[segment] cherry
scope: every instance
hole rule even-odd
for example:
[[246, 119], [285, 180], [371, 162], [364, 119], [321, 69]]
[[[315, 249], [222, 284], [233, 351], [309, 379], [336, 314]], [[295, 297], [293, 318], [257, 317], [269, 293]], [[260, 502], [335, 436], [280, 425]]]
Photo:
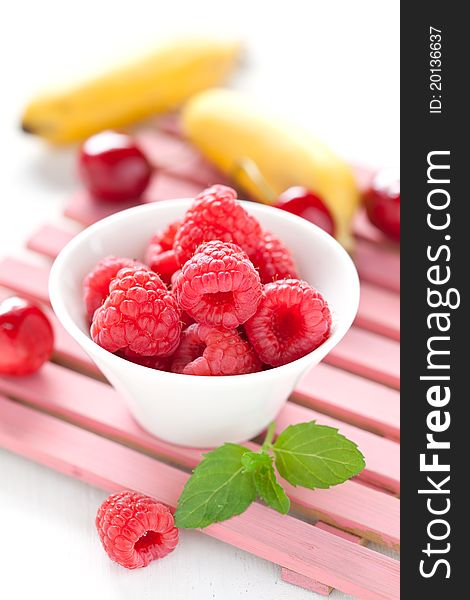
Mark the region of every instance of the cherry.
[[371, 222], [375, 226], [389, 237], [398, 241], [400, 240], [400, 183], [399, 172], [394, 169], [386, 169], [378, 172], [373, 178], [371, 183], [364, 196], [365, 205], [368, 217]]
[[299, 216], [315, 224], [323, 229], [333, 237], [335, 233], [335, 227], [334, 220], [330, 211], [321, 198], [313, 192], [302, 186], [295, 186], [287, 189], [278, 197], [275, 206], [282, 209]]
[[23, 375], [35, 372], [50, 358], [53, 348], [53, 331], [48, 318], [39, 307], [22, 298], [16, 297], [10, 297], [0, 303], [0, 374], [13, 375]]
[[109, 201], [120, 201], [131, 200], [139, 198], [148, 186], [153, 169], [145, 155], [130, 135], [109, 130], [93, 135], [85, 141], [80, 150], [78, 160], [79, 175], [89, 192], [95, 197]]

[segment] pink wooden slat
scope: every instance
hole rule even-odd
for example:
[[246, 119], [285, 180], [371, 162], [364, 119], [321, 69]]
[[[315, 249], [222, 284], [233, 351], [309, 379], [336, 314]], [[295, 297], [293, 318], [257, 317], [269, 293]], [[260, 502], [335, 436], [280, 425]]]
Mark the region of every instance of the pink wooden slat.
[[388, 387], [333, 367], [320, 363], [303, 377], [297, 385], [294, 395], [295, 400], [306, 406], [366, 429], [377, 432], [381, 435], [395, 439], [400, 439], [400, 400], [398, 392]]
[[[397, 561], [289, 516], [282, 516], [256, 502], [243, 514], [228, 521], [208, 527], [202, 532], [311, 578], [315, 578], [343, 591], [368, 600], [398, 599], [399, 595], [399, 565]], [[135, 451], [5, 399], [0, 399], [0, 445], [10, 450], [72, 476], [112, 492], [124, 488], [134, 489], [152, 496], [172, 507], [176, 505], [177, 499], [188, 476], [181, 471]]]
[[207, 186], [184, 179], [182, 179], [170, 173], [165, 172], [156, 177], [151, 184], [147, 194], [146, 201], [149, 202], [179, 198], [193, 198]]
[[389, 386], [396, 389], [400, 388], [400, 347], [398, 342], [361, 329], [357, 327], [352, 327], [340, 343], [325, 357], [324, 362], [334, 366]]
[[48, 258], [55, 259], [63, 247], [74, 237], [74, 233], [52, 224], [47, 223], [34, 231], [27, 241], [27, 248], [38, 253], [48, 257]]
[[115, 213], [116, 212], [130, 208], [139, 204], [137, 201], [123, 201], [118, 203], [114, 203], [93, 199], [86, 190], [80, 189], [73, 194], [66, 202], [64, 210], [64, 215], [72, 219], [85, 226], [91, 225], [91, 224]]
[[326, 597], [330, 595], [334, 588], [333, 587], [316, 580], [297, 573], [296, 572], [286, 568], [281, 568], [281, 579], [286, 582], [296, 586]]
[[208, 161], [201, 154], [197, 149], [186, 141], [173, 135], [154, 129], [146, 129], [138, 134], [138, 141], [145, 151], [151, 162], [157, 168], [177, 178], [191, 181], [203, 187], [218, 183], [229, 183], [226, 177]]
[[[387, 387], [322, 363], [316, 367], [299, 382], [295, 394], [296, 399], [305, 405], [343, 420], [394, 439], [399, 439], [399, 393]], [[55, 354], [58, 361], [95, 376], [100, 376], [99, 370], [73, 339], [65, 331], [50, 310], [48, 313], [55, 331]], [[43, 235], [37, 237], [34, 246], [44, 248], [43, 242], [47, 244], [48, 237], [46, 228]]]
[[400, 292], [400, 256], [397, 249], [388, 245], [371, 242], [358, 237], [353, 256], [358, 272], [362, 281], [367, 281], [395, 292]]
[[354, 227], [354, 233], [357, 238], [363, 239], [389, 248], [399, 252], [399, 243], [390, 239], [371, 223], [368, 218], [365, 210], [360, 210], [357, 214], [353, 225]]
[[[324, 360], [328, 363], [360, 375], [380, 382], [393, 387], [399, 388], [399, 345], [396, 341], [390, 340], [369, 332], [353, 327], [339, 344]], [[48, 298], [47, 286], [48, 276], [48, 269], [40, 266], [29, 264], [15, 258], [7, 258], [0, 261], [0, 284], [15, 290], [19, 293], [47, 302]]]
[[[400, 292], [400, 264], [399, 243], [390, 240], [368, 220], [365, 210], [360, 210], [357, 215], [353, 224], [354, 233], [356, 238], [356, 245], [354, 257], [361, 278], [396, 292]], [[359, 177], [362, 181], [362, 186], [370, 180], [370, 172], [367, 176], [367, 170], [359, 170]]]
[[180, 465], [192, 468], [201, 460], [203, 450], [173, 445], [156, 438], [142, 429], [132, 417], [124, 401], [110, 385], [87, 377], [66, 368], [47, 362], [38, 373], [25, 377], [9, 377], [0, 375], [0, 388], [4, 393], [27, 402], [38, 408], [55, 414], [82, 427], [88, 428], [102, 435], [124, 441], [128, 444], [148, 450], [157, 456], [166, 458]]
[[199, 154], [197, 149], [181, 138], [162, 131], [156, 128], [147, 128], [137, 133], [137, 139], [140, 146], [143, 149], [151, 163], [156, 169], [160, 169], [166, 171], [171, 168], [176, 164], [182, 164], [193, 161], [195, 156]]
[[171, 135], [178, 137], [183, 137], [179, 114], [175, 113], [168, 113], [156, 119], [155, 125], [159, 130]]
[[27, 242], [27, 248], [38, 253], [48, 257], [54, 260], [62, 248], [74, 237], [75, 233], [54, 224], [46, 223], [33, 232]]
[[54, 350], [53, 359], [76, 370], [98, 378], [103, 379], [104, 377], [99, 369], [79, 345], [65, 330], [51, 309], [44, 308], [47, 314], [54, 330]]
[[400, 340], [400, 299], [399, 295], [395, 293], [362, 281], [361, 286], [361, 294], [359, 307], [355, 322], [357, 326], [396, 340]]
[[191, 160], [183, 163], [175, 163], [167, 168], [165, 172], [175, 177], [194, 182], [204, 188], [216, 184], [233, 185], [228, 179], [209, 163], [198, 153], [195, 152]]
[[[0, 377], [0, 390], [7, 394], [25, 401], [39, 408], [58, 415], [81, 426], [122, 441], [189, 467], [194, 467], [200, 459], [201, 451], [169, 444], [143, 431], [132, 418], [123, 399], [109, 386], [53, 364], [48, 363], [37, 374], [26, 377]], [[364, 537], [396, 547], [399, 543], [399, 503], [396, 498], [373, 490], [354, 482], [347, 483], [329, 490], [309, 490], [288, 486], [289, 493], [293, 501], [308, 512], [312, 511], [322, 519], [352, 531]], [[324, 417], [318, 414], [306, 415], [288, 403], [281, 416], [283, 424], [293, 423], [306, 416], [324, 422]], [[368, 455], [378, 451], [376, 447], [377, 439], [362, 439], [368, 449], [363, 451]], [[332, 422], [343, 430], [346, 425]], [[383, 450], [388, 448], [379, 443], [379, 447]], [[365, 504], [369, 509], [364, 511]]]
[[[329, 596], [333, 589], [331, 586], [315, 580], [306, 577], [286, 568], [281, 568], [281, 579], [287, 582], [324, 596]], [[337, 529], [321, 522], [317, 522], [315, 526], [323, 530], [347, 539], [352, 542], [358, 544], [362, 542], [361, 538]]]
[[34, 300], [38, 300], [49, 304], [48, 287], [49, 269], [43, 266], [36, 265], [13, 258], [8, 257], [0, 260], [0, 285], [9, 288], [22, 295]]
[[137, 205], [143, 202], [151, 202], [165, 199], [180, 198], [192, 198], [202, 190], [204, 186], [190, 181], [178, 178], [168, 173], [158, 172], [153, 177], [142, 201], [134, 201], [115, 203], [101, 201], [94, 199], [84, 190], [79, 190], [67, 201], [64, 211], [65, 216], [75, 220], [83, 225], [87, 226], [114, 213]]

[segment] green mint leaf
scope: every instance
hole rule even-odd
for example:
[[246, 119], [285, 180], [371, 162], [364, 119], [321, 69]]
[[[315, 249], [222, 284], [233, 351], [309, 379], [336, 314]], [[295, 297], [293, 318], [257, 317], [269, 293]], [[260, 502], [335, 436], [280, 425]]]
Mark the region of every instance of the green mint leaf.
[[242, 457], [248, 451], [245, 447], [228, 443], [208, 453], [202, 461], [195, 469], [192, 475], [187, 482], [180, 497], [175, 515], [175, 523], [178, 528], [203, 528], [213, 523], [223, 521], [241, 513], [256, 499], [256, 489], [252, 471], [246, 471], [242, 463]]
[[262, 452], [258, 452], [246, 451], [242, 457], [241, 462], [246, 471], [256, 471], [265, 468], [269, 468], [272, 464], [272, 458], [267, 454]]
[[337, 429], [328, 426], [318, 425], [313, 421], [287, 427], [279, 436], [273, 446], [277, 470], [281, 476], [294, 486], [299, 485], [308, 488], [327, 488], [339, 484], [356, 475], [365, 467], [364, 458], [357, 445], [340, 434]]
[[254, 472], [255, 483], [258, 494], [265, 502], [269, 506], [282, 514], [288, 513], [290, 506], [290, 501], [281, 485], [278, 483], [272, 463], [272, 459], [271, 458], [269, 467], [264, 466], [260, 469]]

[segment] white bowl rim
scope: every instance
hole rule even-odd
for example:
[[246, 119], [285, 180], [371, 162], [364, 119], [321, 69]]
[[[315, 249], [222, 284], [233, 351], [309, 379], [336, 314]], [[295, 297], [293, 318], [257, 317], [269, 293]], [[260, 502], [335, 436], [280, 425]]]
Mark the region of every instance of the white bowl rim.
[[[49, 278], [49, 292], [51, 304], [57, 317], [69, 334], [85, 349], [89, 348], [91, 353], [103, 354], [105, 360], [117, 361], [116, 366], [123, 363], [129, 368], [137, 370], [145, 369], [164, 377], [183, 378], [186, 383], [190, 377], [194, 376], [157, 370], [127, 360], [102, 348], [80, 329], [67, 310], [60, 291], [60, 274], [69, 254], [84, 243], [99, 230], [113, 225], [124, 220], [131, 214], [151, 212], [159, 207], [180, 205], [184, 207], [195, 198], [178, 198], [143, 204], [122, 210], [102, 219], [87, 227], [72, 238], [62, 249], [53, 263]], [[302, 228], [322, 238], [324, 243], [350, 265], [352, 277], [350, 295], [350, 309], [325, 342], [309, 353], [302, 357], [284, 365], [253, 373], [238, 375], [227, 375], [222, 377], [224, 382], [246, 382], [259, 379], [272, 377], [274, 373], [280, 373], [292, 368], [303, 370], [307, 368], [316, 354], [326, 355], [346, 334], [353, 322], [359, 306], [360, 290], [359, 278], [353, 261], [341, 244], [324, 230], [303, 218], [270, 206], [243, 200], [238, 200], [248, 211], [255, 206], [255, 211], [281, 213], [283, 218], [294, 226]], [[206, 381], [213, 380], [220, 382], [221, 377], [205, 376], [198, 376], [198, 379]]]

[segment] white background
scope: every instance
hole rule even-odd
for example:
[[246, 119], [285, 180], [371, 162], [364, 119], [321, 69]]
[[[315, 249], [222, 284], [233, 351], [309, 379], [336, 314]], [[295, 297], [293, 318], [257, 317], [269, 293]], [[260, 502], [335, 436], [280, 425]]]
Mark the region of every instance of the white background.
[[[51, 150], [39, 141], [22, 135], [17, 126], [23, 104], [39, 89], [97, 71], [121, 58], [152, 47], [161, 39], [184, 33], [234, 35], [246, 40], [247, 54], [243, 71], [232, 84], [259, 96], [272, 110], [311, 129], [347, 158], [358, 163], [382, 166], [398, 164], [399, 143], [399, 1], [349, 1], [291, 0], [284, 2], [238, 0], [231, 3], [214, 0], [160, 1], [81, 0], [75, 3], [52, 0], [16, 0], [3, 6], [0, 45], [2, 60], [2, 83], [0, 95], [0, 255], [20, 252], [26, 237], [36, 226], [48, 220], [57, 220], [63, 201], [75, 185], [73, 151]], [[0, 450], [0, 597], [10, 600], [78, 598], [125, 600], [158, 598], [164, 600], [199, 599], [307, 600], [314, 595], [279, 580], [276, 566], [194, 532], [184, 532], [178, 550], [161, 562], [139, 572], [129, 572], [111, 563], [99, 546], [93, 526], [94, 514], [106, 494]], [[347, 597], [334, 591], [333, 598]]]

